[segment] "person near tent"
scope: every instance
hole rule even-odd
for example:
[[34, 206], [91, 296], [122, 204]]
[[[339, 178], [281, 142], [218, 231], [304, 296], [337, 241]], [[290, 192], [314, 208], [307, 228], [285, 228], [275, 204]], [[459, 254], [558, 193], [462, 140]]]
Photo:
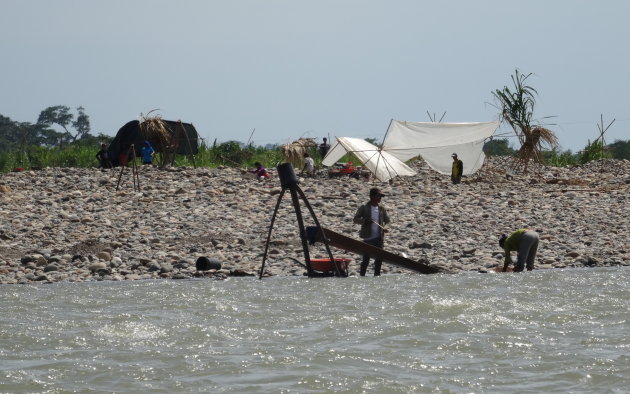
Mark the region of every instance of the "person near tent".
[[[390, 221], [386, 208], [380, 205], [381, 199], [384, 195], [379, 188], [371, 188], [369, 194], [370, 201], [358, 208], [354, 217], [353, 222], [361, 225], [359, 235], [365, 243], [379, 248], [383, 248], [384, 242], [384, 233], [389, 232], [385, 227]], [[370, 255], [364, 255], [360, 267], [360, 275], [365, 276], [370, 259]], [[381, 270], [382, 260], [375, 257], [374, 266], [374, 276], [379, 276]]]
[[458, 158], [457, 153], [453, 153], [451, 156], [453, 159], [452, 167], [451, 178], [453, 184], [459, 184], [461, 181], [462, 176], [463, 172], [463, 162], [459, 159]]
[[100, 150], [97, 152], [96, 157], [99, 162], [99, 164], [98, 168], [113, 168], [113, 166], [109, 157], [107, 146], [104, 142], [101, 146]]
[[529, 229], [518, 229], [508, 236], [504, 234], [499, 238], [499, 244], [504, 250], [505, 256], [503, 272], [506, 272], [508, 267], [512, 262], [510, 251], [518, 251], [517, 261], [513, 270], [515, 272], [521, 272], [526, 267], [528, 271], [534, 270], [534, 262], [536, 255], [539, 242], [539, 237], [537, 232]]
[[313, 158], [307, 153], [304, 153], [304, 166], [302, 170], [302, 174], [305, 173], [309, 176], [313, 176], [315, 173], [315, 166]]
[[330, 146], [327, 141], [327, 138], [325, 137], [324, 136], [323, 141], [319, 146], [319, 149], [320, 157], [323, 159], [326, 155], [328, 152], [330, 148]]
[[262, 165], [260, 162], [255, 162], [254, 165], [255, 165], [255, 169], [249, 171], [250, 173], [254, 173], [255, 174], [257, 179], [259, 180], [263, 180], [269, 177], [269, 175], [267, 171]]
[[143, 164], [152, 164], [153, 156], [154, 156], [156, 152], [149, 141], [145, 140], [143, 145], [140, 151], [142, 158]]

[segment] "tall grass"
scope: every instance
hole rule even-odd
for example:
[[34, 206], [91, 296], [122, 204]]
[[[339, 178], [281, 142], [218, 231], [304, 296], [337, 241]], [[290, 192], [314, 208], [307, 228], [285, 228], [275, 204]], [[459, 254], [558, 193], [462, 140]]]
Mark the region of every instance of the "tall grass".
[[61, 150], [57, 148], [52, 148], [35, 146], [31, 146], [23, 150], [12, 152], [6, 152], [0, 153], [0, 172], [8, 172], [18, 168], [27, 169], [37, 169], [45, 167], [90, 167], [98, 165], [95, 155], [98, 149], [78, 146], [71, 146]]
[[543, 151], [542, 154], [543, 160], [546, 165], [557, 167], [563, 167], [577, 164], [578, 160], [576, 155], [575, 155], [569, 150], [563, 152], [558, 150], [554, 148], [550, 151]]
[[602, 141], [598, 141], [592, 142], [589, 140], [587, 145], [579, 155], [579, 163], [584, 164], [593, 160], [607, 158], [611, 158], [612, 154], [607, 150], [605, 148]]
[[[99, 146], [71, 145], [63, 149], [33, 146], [22, 150], [7, 152], [0, 152], [0, 172], [4, 173], [12, 171], [18, 167], [27, 170], [47, 167], [76, 167], [83, 168], [98, 167], [96, 156]], [[197, 154], [194, 158], [194, 164], [198, 167], [205, 167], [214, 168], [222, 166], [244, 168], [253, 168], [255, 162], [259, 162], [269, 169], [281, 164], [284, 160], [281, 151], [276, 145], [270, 149], [251, 145], [243, 147], [237, 142], [231, 141], [225, 143], [208, 145], [201, 144]], [[544, 161], [547, 165], [556, 166], [564, 166], [582, 164], [602, 157], [602, 149], [601, 142], [589, 142], [581, 152], [574, 154], [569, 150], [563, 152], [556, 149], [542, 152]], [[176, 155], [174, 166], [193, 166], [193, 161], [190, 156]], [[339, 160], [343, 162], [351, 161], [357, 164], [361, 164], [353, 154], [347, 154]], [[309, 153], [315, 160], [318, 165], [322, 162], [317, 150], [313, 148]], [[613, 156], [609, 151], [603, 150], [605, 158]], [[156, 162], [160, 160], [159, 155]]]
[[[0, 153], [0, 172], [9, 172], [19, 168], [26, 170], [37, 169], [47, 167], [75, 167], [84, 168], [97, 167], [99, 163], [96, 157], [99, 147], [72, 145], [63, 149], [42, 147], [29, 147], [24, 150]], [[199, 167], [217, 167], [221, 166], [236, 167], [244, 167], [253, 168], [255, 162], [259, 162], [268, 167], [274, 167], [283, 162], [282, 154], [278, 148], [269, 149], [253, 146], [241, 147], [237, 142], [228, 142], [221, 144], [214, 144], [210, 146], [203, 144], [199, 147], [198, 153], [194, 158], [194, 164]], [[193, 160], [190, 156], [182, 155], [176, 155], [174, 166], [193, 166]], [[160, 161], [159, 153], [156, 162]]]

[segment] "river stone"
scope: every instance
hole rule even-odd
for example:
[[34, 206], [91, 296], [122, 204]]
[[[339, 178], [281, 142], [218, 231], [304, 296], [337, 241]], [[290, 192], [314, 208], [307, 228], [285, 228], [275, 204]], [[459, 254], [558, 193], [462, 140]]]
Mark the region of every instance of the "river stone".
[[34, 260], [36, 264], [36, 266], [41, 267], [47, 265], [48, 263], [47, 259], [42, 255], [35, 255], [34, 258]]
[[180, 269], [184, 269], [189, 268], [189, 267], [191, 264], [192, 263], [187, 260], [183, 259], [180, 259], [174, 264], [173, 265], [174, 268]]
[[89, 265], [88, 268], [91, 272], [96, 272], [101, 269], [106, 269], [107, 267], [107, 265], [103, 262], [94, 262]]
[[103, 276], [111, 274], [111, 269], [110, 269], [107, 267], [103, 268], [98, 268], [100, 269], [96, 270], [96, 274], [97, 274], [102, 277]]
[[222, 263], [218, 260], [206, 257], [199, 257], [196, 262], [196, 269], [200, 271], [205, 271], [213, 269], [218, 270], [220, 270], [222, 266]]
[[101, 251], [96, 254], [96, 257], [101, 260], [108, 261], [112, 260], [111, 259], [111, 255], [110, 253], [105, 251]]
[[26, 256], [22, 256], [20, 260], [21, 264], [26, 264], [34, 261], [34, 257], [31, 255], [24, 255]]

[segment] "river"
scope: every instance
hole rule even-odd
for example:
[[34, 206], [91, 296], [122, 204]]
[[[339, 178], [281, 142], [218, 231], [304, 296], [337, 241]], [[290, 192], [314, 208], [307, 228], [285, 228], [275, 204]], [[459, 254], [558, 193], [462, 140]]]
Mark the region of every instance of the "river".
[[275, 393], [368, 392], [391, 393], [426, 392], [518, 392], [627, 393], [630, 387], [630, 268], [595, 268], [589, 269], [543, 270], [518, 274], [484, 274], [392, 275], [358, 278], [231, 278], [227, 280], [176, 280], [8, 285], [0, 286], [0, 359], [1, 365], [0, 392], [152, 392]]

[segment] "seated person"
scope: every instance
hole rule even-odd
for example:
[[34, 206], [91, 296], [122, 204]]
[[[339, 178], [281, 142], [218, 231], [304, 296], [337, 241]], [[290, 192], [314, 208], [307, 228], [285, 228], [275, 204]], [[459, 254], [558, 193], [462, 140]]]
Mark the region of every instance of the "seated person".
[[306, 172], [307, 176], [313, 176], [315, 173], [314, 159], [307, 153], [305, 153], [304, 156], [304, 166], [302, 170], [302, 173]]
[[262, 180], [269, 177], [269, 175], [267, 171], [262, 165], [260, 162], [255, 162], [254, 164], [256, 168], [252, 170], [248, 171], [255, 174], [258, 180]]

